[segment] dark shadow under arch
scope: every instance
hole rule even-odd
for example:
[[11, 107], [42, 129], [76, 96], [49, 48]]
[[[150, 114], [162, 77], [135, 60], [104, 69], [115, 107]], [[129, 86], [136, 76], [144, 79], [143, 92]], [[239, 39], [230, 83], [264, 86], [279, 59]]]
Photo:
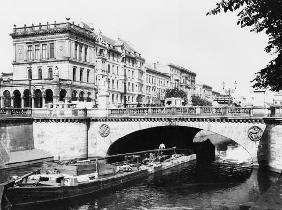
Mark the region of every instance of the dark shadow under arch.
[[196, 133], [201, 129], [182, 126], [161, 126], [159, 127], [155, 127], [142, 130], [134, 132], [123, 137], [115, 141], [109, 148], [107, 152], [108, 155], [127, 153], [155, 149], [157, 149], [162, 142], [166, 145], [166, 148], [175, 147], [175, 146], [180, 149], [192, 149], [193, 145], [193, 139]]

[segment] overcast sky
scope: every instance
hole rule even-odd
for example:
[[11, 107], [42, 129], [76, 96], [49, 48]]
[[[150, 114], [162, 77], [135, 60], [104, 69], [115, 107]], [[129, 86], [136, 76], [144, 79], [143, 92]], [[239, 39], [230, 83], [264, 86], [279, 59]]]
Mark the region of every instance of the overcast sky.
[[236, 25], [236, 14], [223, 14], [215, 16], [206, 16], [207, 12], [214, 7], [219, 0], [199, 0], [195, 1], [181, 0], [85, 0], [78, 1], [74, 0], [10, 0], [1, 2], [0, 12], [1, 16], [0, 46], [1, 72], [12, 72], [12, 40], [9, 35], [12, 31], [14, 23], [18, 26], [58, 21], [63, 22], [67, 16], [72, 20], [92, 23], [96, 30], [101, 30], [103, 34], [113, 38], [120, 37], [130, 42], [142, 55], [149, 62], [158, 61], [165, 64], [172, 62], [187, 68], [197, 74], [196, 80], [212, 86], [215, 91], [222, 91], [222, 81], [227, 82], [227, 87], [233, 88], [234, 80], [238, 81], [238, 92], [246, 96], [251, 89], [251, 81], [258, 70], [266, 65], [271, 57], [263, 51], [268, 39], [264, 34], [251, 33], [248, 29], [242, 29]]

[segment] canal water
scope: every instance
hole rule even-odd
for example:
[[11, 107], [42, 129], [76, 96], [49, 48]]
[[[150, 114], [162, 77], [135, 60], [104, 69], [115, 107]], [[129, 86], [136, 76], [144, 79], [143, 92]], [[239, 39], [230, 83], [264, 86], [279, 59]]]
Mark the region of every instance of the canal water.
[[[278, 174], [272, 173], [263, 169], [254, 169], [248, 164], [241, 165], [237, 163], [224, 160], [218, 160], [209, 165], [199, 167], [195, 162], [189, 164], [181, 168], [174, 169], [161, 174], [151, 176], [145, 179], [136, 181], [120, 188], [109, 190], [102, 193], [94, 194], [83, 198], [69, 200], [71, 201], [57, 203], [52, 205], [46, 205], [33, 208], [34, 209], [63, 209], [75, 210], [90, 209], [200, 209], [238, 209], [240, 204], [245, 202], [256, 201], [260, 195], [268, 189], [270, 185], [278, 180]], [[9, 170], [11, 171], [0, 170], [1, 183], [10, 175], [16, 174], [20, 175], [40, 166], [24, 168], [20, 170]]]

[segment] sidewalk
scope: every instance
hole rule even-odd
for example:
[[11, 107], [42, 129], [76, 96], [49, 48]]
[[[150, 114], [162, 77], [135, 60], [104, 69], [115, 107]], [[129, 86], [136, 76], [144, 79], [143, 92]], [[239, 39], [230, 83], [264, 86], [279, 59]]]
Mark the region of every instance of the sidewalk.
[[50, 154], [42, 150], [38, 149], [34, 149], [30, 150], [20, 151], [10, 153], [10, 161], [4, 166], [7, 168], [17, 167], [21, 166], [28, 165], [41, 162], [54, 160], [53, 159], [53, 156]]

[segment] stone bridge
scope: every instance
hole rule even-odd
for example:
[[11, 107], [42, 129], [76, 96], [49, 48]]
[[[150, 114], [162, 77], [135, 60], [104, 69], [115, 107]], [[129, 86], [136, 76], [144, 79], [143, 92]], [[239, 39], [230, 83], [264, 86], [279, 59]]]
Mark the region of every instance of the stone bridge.
[[[218, 134], [233, 140], [239, 144], [247, 150], [255, 163], [264, 163], [276, 170], [282, 170], [282, 142], [279, 141], [282, 134], [282, 120], [280, 116], [270, 116], [268, 110], [262, 109], [258, 111], [253, 108], [213, 107], [162, 107], [160, 108], [148, 108], [114, 109], [103, 110], [91, 109], [42, 109], [22, 110], [22, 118], [32, 119], [32, 127], [31, 131], [34, 144], [34, 148], [46, 150], [52, 154], [58, 159], [65, 159], [81, 157], [106, 156], [113, 144], [123, 138], [132, 134], [140, 132], [146, 132], [150, 129], [167, 128], [181, 128], [183, 127], [198, 131], [203, 130]], [[21, 115], [21, 111], [10, 111], [10, 117]], [[9, 117], [8, 111], [2, 111], [2, 116]]]
[[91, 156], [97, 155], [104, 156], [108, 153], [109, 147], [116, 141], [130, 134], [151, 128], [161, 127], [165, 126], [170, 127], [175, 127], [179, 126], [183, 127], [194, 128], [211, 132], [226, 137], [235, 141], [247, 150], [251, 156], [254, 162], [257, 162], [258, 151], [259, 143], [267, 126], [264, 122], [263, 119], [259, 118], [246, 119], [242, 118], [225, 118], [207, 117], [203, 118], [187, 117], [127, 117], [125, 118], [106, 118], [92, 119], [90, 124], [88, 142], [88, 155]]

